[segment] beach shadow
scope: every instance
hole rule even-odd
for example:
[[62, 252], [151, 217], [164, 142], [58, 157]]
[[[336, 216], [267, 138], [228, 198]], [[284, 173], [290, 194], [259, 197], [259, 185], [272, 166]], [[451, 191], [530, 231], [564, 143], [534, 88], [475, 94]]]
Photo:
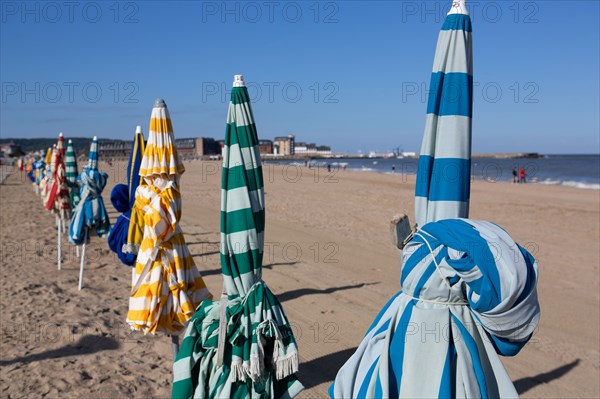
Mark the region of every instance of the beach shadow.
[[187, 233], [186, 231], [185, 235], [188, 236], [196, 236], [212, 234], [218, 234], [218, 232], [205, 232], [191, 233]]
[[212, 251], [210, 252], [206, 252], [199, 254], [192, 255], [192, 257], [200, 257], [212, 255], [218, 254], [221, 252], [219, 251]]
[[273, 263], [265, 265], [263, 265], [263, 269], [267, 269], [271, 270], [273, 267], [274, 266], [289, 266], [297, 264], [299, 262], [276, 262], [278, 263]]
[[221, 274], [221, 268], [216, 268], [218, 269], [205, 270], [199, 269], [199, 271], [202, 276], [203, 277], [213, 275]]
[[379, 284], [376, 282], [372, 283], [362, 283], [353, 285], [349, 285], [337, 287], [333, 287], [321, 290], [317, 289], [309, 288], [304, 288], [296, 290], [290, 291], [277, 295], [280, 302], [288, 301], [294, 299], [307, 295], [322, 294], [329, 294], [338, 291], [360, 288], [364, 286]]
[[577, 359], [572, 362], [545, 373], [542, 373], [535, 376], [522, 378], [514, 382], [514, 386], [519, 394], [520, 395], [529, 390], [539, 385], [543, 384], [548, 383], [553, 380], [557, 379], [567, 374], [573, 369], [578, 366], [581, 360]]
[[190, 245], [208, 244], [211, 245], [220, 245], [220, 242], [204, 241], [196, 241], [194, 242], [188, 242], [185, 244]]
[[334, 379], [338, 371], [356, 350], [358, 348], [349, 348], [341, 351], [326, 355], [308, 362], [301, 363], [298, 375], [299, 379], [307, 390], [308, 389], [326, 382], [333, 382]]
[[[221, 274], [222, 271], [221, 268], [216, 268], [218, 269], [204, 270], [199, 269], [200, 272], [203, 277], [212, 275]], [[291, 262], [289, 263], [275, 263], [268, 265], [264, 265], [263, 268], [270, 269], [274, 266], [285, 265], [292, 265], [298, 263], [296, 262]], [[202, 254], [205, 255], [211, 254], [209, 253], [207, 254]], [[198, 256], [202, 256], [203, 255], [198, 255]]]
[[115, 350], [120, 348], [120, 344], [116, 339], [109, 337], [86, 335], [81, 338], [78, 342], [64, 346], [60, 348], [46, 351], [41, 353], [28, 355], [9, 360], [0, 360], [0, 366], [5, 366], [17, 363], [22, 363], [26, 364], [37, 361], [79, 355], [85, 355], [108, 350]]

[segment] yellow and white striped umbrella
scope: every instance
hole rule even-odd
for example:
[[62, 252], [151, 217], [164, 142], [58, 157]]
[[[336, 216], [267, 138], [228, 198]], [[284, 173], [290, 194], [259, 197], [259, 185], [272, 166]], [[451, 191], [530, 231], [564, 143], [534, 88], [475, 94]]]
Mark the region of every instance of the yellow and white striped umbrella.
[[173, 131], [170, 115], [165, 103], [163, 99], [157, 99], [152, 111], [150, 125], [150, 130], [139, 172], [140, 176], [144, 177], [165, 175], [169, 176], [180, 175], [185, 171], [184, 165], [179, 158], [174, 144]]
[[127, 320], [132, 329], [153, 333], [161, 331], [171, 334], [178, 334], [183, 330], [199, 303], [210, 295], [189, 251], [179, 224], [181, 216], [181, 198], [178, 178], [184, 169], [175, 149], [172, 129], [168, 111], [163, 100], [157, 100], [152, 113], [148, 142], [141, 162], [140, 175], [144, 177], [147, 184], [138, 186], [134, 207], [143, 212], [144, 218], [144, 232], [140, 247], [132, 280], [133, 287], [130, 298]]

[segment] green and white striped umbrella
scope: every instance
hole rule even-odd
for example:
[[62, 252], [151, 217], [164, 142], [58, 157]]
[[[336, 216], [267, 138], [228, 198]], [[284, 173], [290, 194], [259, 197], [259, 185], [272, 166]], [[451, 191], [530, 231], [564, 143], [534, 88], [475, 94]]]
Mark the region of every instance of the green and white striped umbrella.
[[262, 263], [264, 243], [265, 214], [263, 180], [257, 133], [247, 89], [241, 76], [236, 74], [229, 107], [223, 155], [221, 214], [221, 263], [226, 295], [220, 301], [206, 300], [199, 306], [189, 324], [174, 366], [173, 398], [294, 398], [303, 388], [296, 376], [299, 360], [297, 346], [291, 328], [280, 303], [262, 280]]
[[65, 159], [66, 175], [67, 183], [70, 193], [70, 201], [71, 209], [74, 209], [77, 205], [79, 201], [80, 197], [79, 190], [80, 192], [79, 186], [77, 182], [78, 172], [77, 160], [74, 148], [71, 140], [69, 138]]

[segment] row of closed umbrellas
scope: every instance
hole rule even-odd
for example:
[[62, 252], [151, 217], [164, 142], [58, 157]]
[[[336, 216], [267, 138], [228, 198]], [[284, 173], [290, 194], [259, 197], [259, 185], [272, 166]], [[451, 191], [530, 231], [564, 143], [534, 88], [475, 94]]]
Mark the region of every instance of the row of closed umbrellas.
[[[537, 265], [533, 257], [496, 224], [468, 219], [472, 102], [472, 67], [471, 22], [463, 0], [455, 2], [440, 32], [434, 63], [424, 139], [419, 164], [415, 197], [416, 232], [402, 252], [401, 289], [376, 316], [359, 347], [337, 374], [329, 393], [333, 398], [454, 397], [517, 397], [517, 392], [497, 355], [515, 355], [529, 340], [540, 318], [536, 291]], [[185, 170], [174, 145], [172, 124], [165, 101], [157, 100], [152, 111], [147, 143], [137, 129], [128, 169], [128, 185], [117, 185], [110, 196], [113, 203], [122, 214], [111, 231], [108, 241], [123, 263], [134, 266], [127, 321], [133, 329], [151, 333], [184, 334], [174, 365], [172, 398], [294, 398], [303, 388], [296, 375], [299, 368], [298, 347], [282, 306], [261, 278], [265, 225], [264, 187], [255, 120], [242, 75], [236, 75], [231, 93], [223, 152], [220, 254], [224, 286], [220, 299], [211, 296], [192, 259], [180, 227], [181, 211], [180, 176]], [[102, 236], [105, 210], [100, 195], [107, 179], [98, 170], [93, 140], [89, 164], [80, 177], [82, 187], [70, 223], [69, 235], [72, 243], [85, 243], [91, 230]], [[445, 340], [428, 340], [411, 333], [411, 325], [430, 330], [441, 324], [450, 328]], [[443, 178], [442, 170], [452, 167], [459, 171], [453, 181]], [[460, 97], [446, 92], [458, 88]]]

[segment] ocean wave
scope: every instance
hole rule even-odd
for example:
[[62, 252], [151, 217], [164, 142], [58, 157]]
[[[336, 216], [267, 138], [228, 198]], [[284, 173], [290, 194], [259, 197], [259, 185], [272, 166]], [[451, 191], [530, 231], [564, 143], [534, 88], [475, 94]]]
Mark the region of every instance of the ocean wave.
[[364, 167], [357, 168], [359, 167], [348, 168], [346, 169], [351, 171], [368, 172], [376, 172], [381, 173], [381, 171], [377, 169], [366, 167], [362, 166]]
[[581, 189], [596, 190], [600, 190], [600, 184], [596, 183], [589, 183], [576, 181], [566, 180], [566, 181], [555, 179], [544, 179], [546, 180], [537, 181], [536, 184], [551, 185], [562, 186], [567, 187], [571, 187]]

